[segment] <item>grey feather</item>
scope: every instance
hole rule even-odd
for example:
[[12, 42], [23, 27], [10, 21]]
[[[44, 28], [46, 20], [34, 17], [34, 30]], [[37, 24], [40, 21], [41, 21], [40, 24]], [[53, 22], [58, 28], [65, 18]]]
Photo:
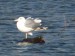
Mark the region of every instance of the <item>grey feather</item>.
[[35, 29], [41, 25], [41, 23], [37, 23], [32, 19], [26, 19], [25, 26], [30, 28], [34, 28]]

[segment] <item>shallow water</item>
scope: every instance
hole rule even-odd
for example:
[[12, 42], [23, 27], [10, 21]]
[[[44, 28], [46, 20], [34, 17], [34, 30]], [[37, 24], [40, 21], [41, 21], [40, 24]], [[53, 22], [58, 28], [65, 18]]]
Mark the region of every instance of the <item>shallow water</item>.
[[[0, 56], [75, 56], [75, 0], [0, 0]], [[16, 27], [16, 23], [13, 20], [21, 16], [28, 17], [30, 16], [34, 18], [40, 18], [43, 22], [42, 21], [43, 26], [49, 27], [47, 28], [49, 29], [45, 31], [33, 32], [35, 34], [32, 36], [27, 36], [29, 37], [33, 37], [41, 35], [43, 36], [46, 42], [47, 43], [40, 45], [42, 44], [36, 44], [28, 45], [27, 46], [25, 45], [20, 46], [16, 44], [25, 37], [25, 34], [20, 32]]]

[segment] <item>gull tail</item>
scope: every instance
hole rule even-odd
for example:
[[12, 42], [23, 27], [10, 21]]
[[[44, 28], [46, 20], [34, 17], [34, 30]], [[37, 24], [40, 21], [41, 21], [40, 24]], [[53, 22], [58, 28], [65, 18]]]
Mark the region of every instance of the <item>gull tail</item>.
[[29, 33], [27, 34], [32, 36], [34, 34], [31, 32], [27, 32]]
[[49, 28], [47, 27], [41, 27], [43, 28], [39, 27], [35, 29], [35, 31], [46, 30]]

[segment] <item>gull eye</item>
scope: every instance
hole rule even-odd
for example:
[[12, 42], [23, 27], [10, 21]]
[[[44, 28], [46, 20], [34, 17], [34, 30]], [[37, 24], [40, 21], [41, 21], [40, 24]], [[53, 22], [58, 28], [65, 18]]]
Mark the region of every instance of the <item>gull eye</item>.
[[18, 19], [21, 20], [21, 18]]

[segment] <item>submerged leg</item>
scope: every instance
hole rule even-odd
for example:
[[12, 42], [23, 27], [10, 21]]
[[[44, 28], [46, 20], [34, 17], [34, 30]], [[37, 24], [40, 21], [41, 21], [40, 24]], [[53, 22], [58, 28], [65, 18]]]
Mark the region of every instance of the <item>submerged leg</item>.
[[27, 32], [26, 34], [26, 40], [27, 38]]

